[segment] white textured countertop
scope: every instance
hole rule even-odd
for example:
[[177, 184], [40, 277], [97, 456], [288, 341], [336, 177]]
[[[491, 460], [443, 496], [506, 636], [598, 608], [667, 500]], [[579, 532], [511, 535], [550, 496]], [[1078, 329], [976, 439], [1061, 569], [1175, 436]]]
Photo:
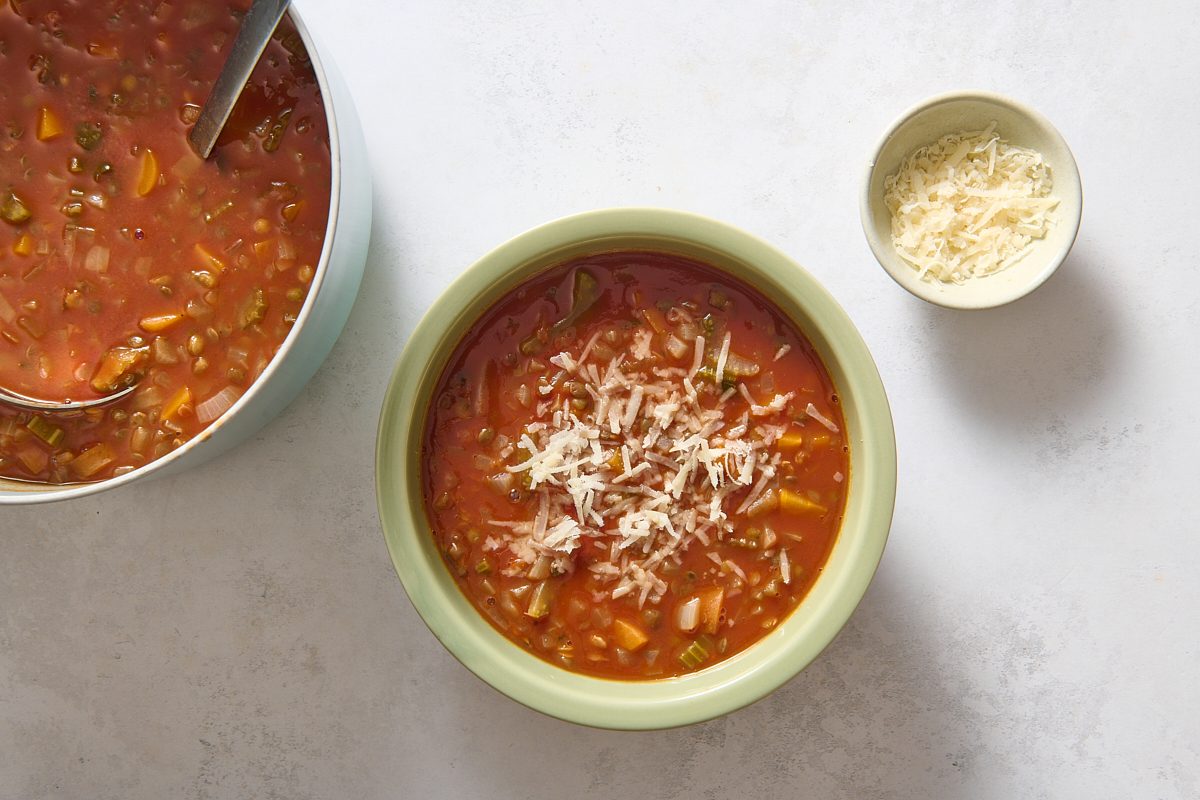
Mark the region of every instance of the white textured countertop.
[[[1194, 135], [1200, 127], [1200, 10], [1187, 3], [1021, 3], [1022, 12], [983, 3], [496, 3], [303, 0], [302, 9], [356, 92], [377, 177], [375, 234], [362, 294], [338, 347], [300, 400], [251, 442], [191, 473], [69, 504], [0, 512], [0, 798], [855, 798], [1194, 798], [1200, 795], [1200, 461], [1200, 282], [1195, 245], [1200, 209]], [[552, 217], [628, 203], [678, 207], [733, 222], [784, 249], [826, 284], [858, 325], [875, 356], [894, 407], [901, 480], [892, 536], [876, 580], [846, 630], [808, 670], [762, 703], [711, 723], [660, 734], [622, 734], [583, 729], [540, 716], [498, 695], [450, 658], [417, 618], [391, 568], [376, 517], [371, 477], [376, 416], [387, 374], [420, 313], [463, 267], [499, 241]], [[944, 312], [895, 287], [871, 257], [858, 224], [857, 183], [874, 140], [902, 109], [931, 94], [957, 88], [989, 88], [1031, 103], [1056, 123], [1074, 149], [1086, 189], [1083, 228], [1070, 260], [1044, 288], [1010, 307], [982, 313]]]

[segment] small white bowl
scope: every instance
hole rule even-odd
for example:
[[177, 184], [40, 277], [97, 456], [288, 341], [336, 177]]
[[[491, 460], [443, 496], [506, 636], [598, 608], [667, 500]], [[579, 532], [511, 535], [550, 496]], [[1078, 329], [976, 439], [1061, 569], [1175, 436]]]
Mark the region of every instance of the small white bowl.
[[[1047, 119], [1030, 107], [1000, 95], [982, 92], [957, 92], [935, 96], [906, 111], [883, 135], [868, 166], [860, 200], [860, 212], [866, 239], [880, 264], [896, 282], [912, 294], [931, 303], [951, 308], [977, 309], [994, 307], [1009, 303], [1033, 291], [1050, 277], [1068, 255], [1078, 232], [1082, 210], [1082, 188], [1076, 163], [1065, 140]], [[1045, 238], [1034, 242], [1030, 251], [1016, 263], [996, 273], [957, 284], [919, 278], [917, 270], [899, 256], [892, 242], [890, 213], [884, 201], [884, 179], [897, 171], [903, 159], [911, 152], [950, 133], [982, 129], [994, 121], [999, 135], [1010, 144], [1034, 149], [1044, 156], [1051, 170], [1052, 194], [1061, 201], [1055, 212], [1056, 222]]]

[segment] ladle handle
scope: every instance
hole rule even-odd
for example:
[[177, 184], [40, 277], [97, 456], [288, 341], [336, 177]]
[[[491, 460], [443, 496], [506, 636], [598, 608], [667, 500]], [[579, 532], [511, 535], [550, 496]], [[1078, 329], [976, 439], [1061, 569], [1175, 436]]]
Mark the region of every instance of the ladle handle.
[[188, 137], [193, 150], [204, 159], [208, 158], [218, 138], [254, 68], [269, 42], [276, 27], [289, 5], [289, 0], [254, 0], [243, 19], [229, 54], [208, 98], [201, 109], [199, 116]]

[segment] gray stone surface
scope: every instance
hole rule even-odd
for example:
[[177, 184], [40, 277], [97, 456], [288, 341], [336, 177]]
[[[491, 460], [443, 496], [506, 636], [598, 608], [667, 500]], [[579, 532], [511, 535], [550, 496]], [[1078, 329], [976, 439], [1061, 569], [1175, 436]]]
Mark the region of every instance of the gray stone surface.
[[[305, 395], [254, 440], [190, 474], [55, 507], [0, 512], [0, 798], [728, 798], [1192, 798], [1200, 796], [1200, 692], [1197, 674], [1200, 532], [1197, 338], [1200, 298], [1194, 239], [1200, 207], [1192, 134], [1200, 127], [1194, 4], [922, 3], [409, 3], [304, 1], [302, 8], [356, 90], [378, 179], [376, 231], [364, 289], [344, 337]], [[736, 223], [774, 243], [808, 266], [850, 311], [876, 356], [894, 407], [900, 451], [900, 488], [893, 535], [877, 579], [847, 629], [812, 667], [764, 702], [709, 724], [654, 734], [603, 733], [547, 719], [496, 694], [451, 659], [417, 618], [392, 571], [373, 510], [372, 451], [377, 409], [391, 364], [422, 311], [461, 268], [500, 240], [554, 216], [618, 203], [684, 207]], [[868, 150], [896, 113], [931, 93], [968, 86], [1002, 91], [1034, 104], [1057, 124], [1077, 153], [1087, 198], [1080, 242], [1059, 275], [1034, 295], [1000, 311], [955, 314], [924, 305], [896, 288], [874, 262], [859, 230], [856, 189]]]

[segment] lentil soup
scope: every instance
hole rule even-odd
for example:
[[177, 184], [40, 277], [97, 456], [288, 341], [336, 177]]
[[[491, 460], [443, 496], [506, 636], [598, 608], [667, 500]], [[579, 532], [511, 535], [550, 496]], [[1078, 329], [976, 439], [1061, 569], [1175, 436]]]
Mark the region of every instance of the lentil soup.
[[532, 654], [573, 671], [606, 678], [651, 679], [685, 674], [728, 658], [768, 634], [798, 605], [822, 569], [840, 527], [849, 477], [849, 457], [836, 390], [813, 348], [793, 322], [760, 293], [710, 266], [681, 256], [648, 252], [612, 252], [569, 261], [528, 280], [495, 303], [456, 346], [439, 379], [425, 425], [422, 457], [425, 506], [437, 544], [464, 594], [496, 629]]
[[0, 12], [0, 209], [0, 386], [49, 401], [94, 399], [136, 383], [134, 393], [107, 406], [72, 415], [34, 414], [0, 406], [0, 478], [56, 483], [99, 480], [130, 471], [174, 450], [218, 419], [265, 369], [299, 315], [320, 257], [329, 210], [331, 173], [327, 125], [319, 87], [299, 34], [285, 16], [209, 161], [193, 154], [185, 137], [224, 59], [248, 2], [202, 0], [13, 0]]

